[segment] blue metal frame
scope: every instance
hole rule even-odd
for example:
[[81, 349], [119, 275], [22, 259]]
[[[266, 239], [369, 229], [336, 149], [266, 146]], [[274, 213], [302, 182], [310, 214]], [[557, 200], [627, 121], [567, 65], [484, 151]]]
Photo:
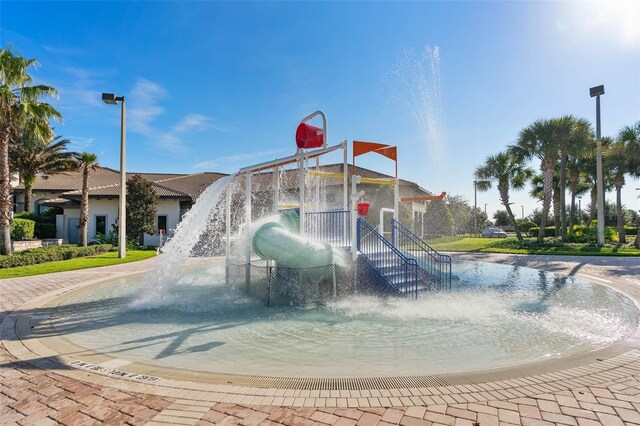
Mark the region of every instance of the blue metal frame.
[[420, 267], [425, 273], [421, 278], [430, 289], [437, 290], [451, 290], [451, 284], [452, 275], [451, 264], [451, 257], [439, 253], [420, 238], [396, 220], [392, 218], [391, 223], [392, 231], [397, 246], [401, 248], [406, 255], [416, 259]]
[[418, 291], [418, 263], [415, 259], [408, 257], [404, 254], [377, 232], [377, 230], [361, 218], [357, 219], [357, 248], [366, 260], [384, 279], [386, 284], [397, 292], [410, 295], [417, 299]]

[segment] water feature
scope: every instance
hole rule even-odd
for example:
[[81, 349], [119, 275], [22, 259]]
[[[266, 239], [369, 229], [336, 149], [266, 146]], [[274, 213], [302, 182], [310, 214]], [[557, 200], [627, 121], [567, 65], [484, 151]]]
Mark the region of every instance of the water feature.
[[75, 344], [124, 359], [170, 367], [203, 371], [276, 376], [334, 377], [417, 375], [506, 367], [558, 358], [602, 348], [632, 333], [638, 320], [638, 311], [631, 300], [608, 288], [575, 279], [563, 279], [531, 269], [477, 262], [455, 263], [454, 273], [461, 278], [452, 293], [429, 294], [417, 300], [355, 294], [321, 306], [270, 306], [250, 297], [240, 288], [224, 285], [224, 267], [204, 264], [184, 268], [178, 283], [170, 288], [165, 299], [173, 303], [130, 308], [142, 283], [134, 278], [109, 283], [71, 295], [52, 317], [55, 327]]
[[[76, 345], [125, 360], [200, 371], [274, 376], [333, 377], [418, 375], [470, 371], [521, 365], [600, 349], [633, 333], [638, 322], [638, 310], [631, 300], [605, 287], [526, 268], [478, 263], [456, 263], [453, 273], [459, 278], [453, 293], [424, 293], [416, 300], [380, 296], [363, 292], [364, 280], [350, 280], [349, 291], [336, 291], [336, 249], [322, 242], [312, 242], [296, 233], [303, 226], [287, 212], [259, 218], [281, 207], [268, 202], [262, 192], [252, 190], [249, 170], [223, 179], [208, 188], [183, 219], [156, 262], [158, 267], [145, 277], [133, 277], [66, 294], [51, 316], [54, 328]], [[256, 289], [271, 288], [272, 278], [279, 274], [297, 290], [317, 286], [316, 294], [329, 295], [318, 300], [313, 297], [272, 304], [255, 297]], [[315, 268], [325, 268], [316, 276], [305, 273]], [[231, 245], [226, 261], [220, 255], [228, 249], [225, 242]], [[288, 268], [304, 271], [287, 276]], [[281, 286], [279, 294], [289, 295], [288, 289]], [[346, 215], [338, 223], [348, 223]]]

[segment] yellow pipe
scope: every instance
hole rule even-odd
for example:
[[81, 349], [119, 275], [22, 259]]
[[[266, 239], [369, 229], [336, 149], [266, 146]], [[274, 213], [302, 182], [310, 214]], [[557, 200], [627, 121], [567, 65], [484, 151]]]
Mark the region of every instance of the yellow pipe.
[[361, 183], [365, 183], [381, 185], [388, 185], [392, 187], [395, 186], [396, 181], [395, 178], [369, 178], [361, 177], [360, 181]]
[[326, 177], [330, 178], [343, 179], [343, 173], [333, 172], [328, 172], [311, 170], [307, 170], [307, 174], [313, 176]]

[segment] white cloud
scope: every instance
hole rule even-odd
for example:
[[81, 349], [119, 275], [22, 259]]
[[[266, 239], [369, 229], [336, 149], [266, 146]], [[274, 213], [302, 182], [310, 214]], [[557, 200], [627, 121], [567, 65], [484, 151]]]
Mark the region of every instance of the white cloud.
[[267, 150], [249, 153], [238, 154], [227, 156], [219, 157], [213, 160], [202, 161], [193, 165], [194, 168], [199, 169], [211, 169], [225, 163], [237, 163], [241, 162], [245, 164], [252, 160], [256, 160], [261, 158], [275, 156], [286, 152], [289, 150], [281, 149], [274, 149], [272, 150]]
[[94, 138], [81, 137], [77, 136], [70, 136], [65, 139], [70, 139], [69, 149], [75, 151], [85, 151], [94, 144]]
[[129, 107], [127, 114], [127, 122], [130, 130], [154, 140], [154, 144], [170, 152], [177, 153], [187, 151], [185, 140], [193, 135], [210, 129], [223, 130], [213, 123], [213, 118], [197, 113], [189, 113], [175, 123], [166, 128], [158, 123], [160, 117], [164, 115], [166, 111], [162, 104], [163, 99], [169, 97], [166, 89], [158, 84], [149, 80], [140, 78], [136, 83], [127, 100]]
[[73, 56], [79, 56], [84, 55], [85, 52], [81, 49], [73, 47], [63, 46], [59, 46], [43, 45], [42, 48], [47, 51], [54, 54], [58, 55]]

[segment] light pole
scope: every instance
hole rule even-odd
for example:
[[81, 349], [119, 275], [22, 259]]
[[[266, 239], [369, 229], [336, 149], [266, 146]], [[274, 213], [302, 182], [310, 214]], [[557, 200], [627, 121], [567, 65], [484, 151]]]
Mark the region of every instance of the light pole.
[[596, 98], [596, 141], [597, 145], [596, 160], [596, 165], [597, 199], [597, 218], [598, 222], [597, 227], [598, 245], [603, 246], [605, 241], [604, 238], [604, 227], [605, 223], [604, 212], [604, 189], [603, 176], [602, 153], [601, 128], [600, 113], [600, 96], [605, 93], [603, 85], [590, 88], [590, 96]]
[[524, 207], [525, 206], [521, 205], [522, 221], [524, 222], [525, 217], [524, 212]]
[[578, 210], [578, 217], [579, 225], [582, 225], [581, 208], [581, 200], [582, 196], [578, 196], [578, 205], [579, 203]]
[[485, 203], [484, 206], [484, 213], [486, 217], [487, 214], [487, 203]]
[[121, 121], [120, 144], [120, 194], [119, 198], [118, 251], [118, 258], [126, 258], [126, 166], [126, 105], [124, 96], [116, 96], [112, 93], [102, 93], [102, 99], [106, 104], [115, 105], [119, 102], [121, 103]]
[[475, 235], [477, 232], [477, 181], [475, 180], [473, 181], [474, 187], [474, 216], [473, 214], [474, 223], [473, 234]]

